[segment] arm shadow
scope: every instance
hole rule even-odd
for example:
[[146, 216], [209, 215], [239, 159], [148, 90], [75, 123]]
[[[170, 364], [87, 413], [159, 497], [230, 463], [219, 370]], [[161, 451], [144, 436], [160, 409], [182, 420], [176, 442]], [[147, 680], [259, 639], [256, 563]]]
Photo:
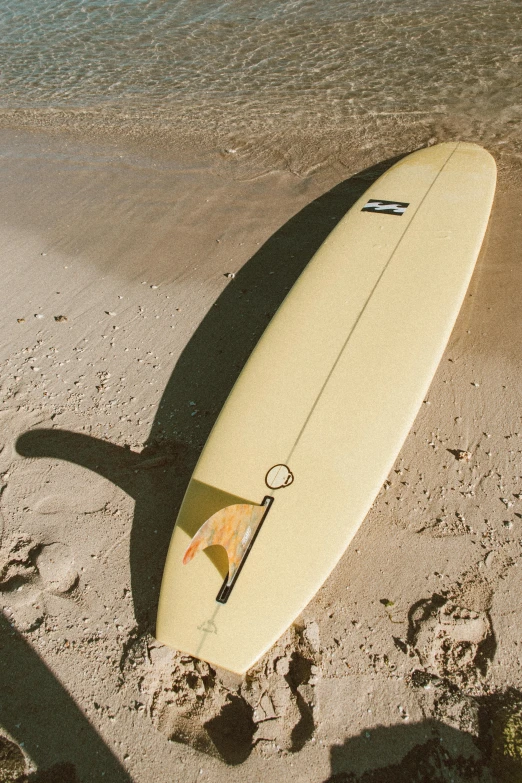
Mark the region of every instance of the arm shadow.
[[[31, 647], [0, 612], [0, 725], [18, 742], [22, 742], [26, 751], [39, 770], [29, 780], [53, 783], [78, 783], [78, 779], [89, 781], [109, 780], [113, 783], [131, 783], [131, 778], [65, 689]], [[0, 767], [0, 780], [4, 779]]]

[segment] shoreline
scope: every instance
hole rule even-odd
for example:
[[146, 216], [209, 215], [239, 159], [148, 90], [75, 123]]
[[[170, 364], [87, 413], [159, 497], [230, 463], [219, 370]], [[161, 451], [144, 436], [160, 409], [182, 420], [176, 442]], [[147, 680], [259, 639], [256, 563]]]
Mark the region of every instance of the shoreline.
[[265, 116], [243, 118], [223, 116], [221, 120], [195, 126], [191, 119], [202, 108], [196, 105], [177, 113], [172, 109], [156, 112], [144, 109], [82, 108], [0, 109], [0, 133], [33, 135], [106, 150], [113, 149], [166, 166], [189, 160], [216, 170], [224, 177], [245, 180], [262, 177], [275, 171], [287, 172], [304, 180], [322, 178], [325, 187], [380, 162], [431, 144], [459, 140], [481, 144], [495, 157], [499, 173], [518, 182], [522, 181], [522, 138], [518, 130], [520, 124], [501, 115], [493, 122], [484, 117], [480, 122], [463, 112], [445, 110], [354, 113], [346, 117], [320, 117], [312, 124], [298, 124], [290, 117], [278, 122], [266, 120]]

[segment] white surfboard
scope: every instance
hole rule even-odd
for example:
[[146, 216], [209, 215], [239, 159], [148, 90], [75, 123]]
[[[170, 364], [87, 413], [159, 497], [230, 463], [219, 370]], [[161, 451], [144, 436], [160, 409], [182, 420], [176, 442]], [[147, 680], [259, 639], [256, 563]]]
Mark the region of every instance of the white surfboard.
[[476, 145], [456, 142], [437, 145], [408, 155], [377, 180], [337, 225], [298, 279], [258, 343], [227, 400], [196, 466], [176, 523], [166, 563], [158, 611], [157, 638], [168, 645], [238, 673], [246, 672], [292, 623], [323, 583], [355, 535], [395, 460], [431, 382], [463, 300], [486, 229], [494, 195], [497, 168], [490, 154]]

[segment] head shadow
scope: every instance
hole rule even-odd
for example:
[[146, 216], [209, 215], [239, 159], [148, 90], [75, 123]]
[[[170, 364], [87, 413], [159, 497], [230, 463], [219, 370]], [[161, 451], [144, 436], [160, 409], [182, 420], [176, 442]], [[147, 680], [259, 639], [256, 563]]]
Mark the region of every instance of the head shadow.
[[[433, 713], [439, 713], [450, 706], [449, 720], [439, 719], [435, 716], [417, 723], [373, 727], [345, 740], [342, 744], [333, 745], [330, 750], [331, 776], [323, 783], [402, 783], [409, 780], [418, 783], [444, 783], [449, 780], [459, 783], [506, 783], [522, 779], [522, 752], [520, 741], [522, 734], [522, 694], [512, 687], [503, 692], [474, 697], [459, 691], [447, 681], [439, 681], [440, 699], [435, 701]], [[457, 721], [455, 707], [461, 714]]]

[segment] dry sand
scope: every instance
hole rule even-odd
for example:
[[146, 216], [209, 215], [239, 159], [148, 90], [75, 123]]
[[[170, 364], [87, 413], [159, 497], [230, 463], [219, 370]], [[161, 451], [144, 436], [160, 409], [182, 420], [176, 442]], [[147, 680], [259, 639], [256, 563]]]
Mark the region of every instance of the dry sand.
[[254, 176], [233, 161], [233, 152], [170, 155], [57, 135], [1, 130], [2, 262], [0, 456], [1, 549], [0, 781], [28, 780], [43, 783], [215, 781], [275, 781], [384, 783], [390, 781], [491, 781], [512, 779], [509, 757], [520, 751], [505, 738], [520, 735], [522, 538], [522, 321], [520, 314], [522, 224], [520, 171], [510, 158], [501, 159], [499, 186], [487, 240], [459, 319], [426, 400], [385, 486], [341, 563], [292, 629], [244, 679], [165, 648], [152, 638], [161, 572], [177, 509], [199, 451], [235, 377], [279, 302], [334, 224], [386, 165], [377, 152], [302, 177], [283, 169]]

